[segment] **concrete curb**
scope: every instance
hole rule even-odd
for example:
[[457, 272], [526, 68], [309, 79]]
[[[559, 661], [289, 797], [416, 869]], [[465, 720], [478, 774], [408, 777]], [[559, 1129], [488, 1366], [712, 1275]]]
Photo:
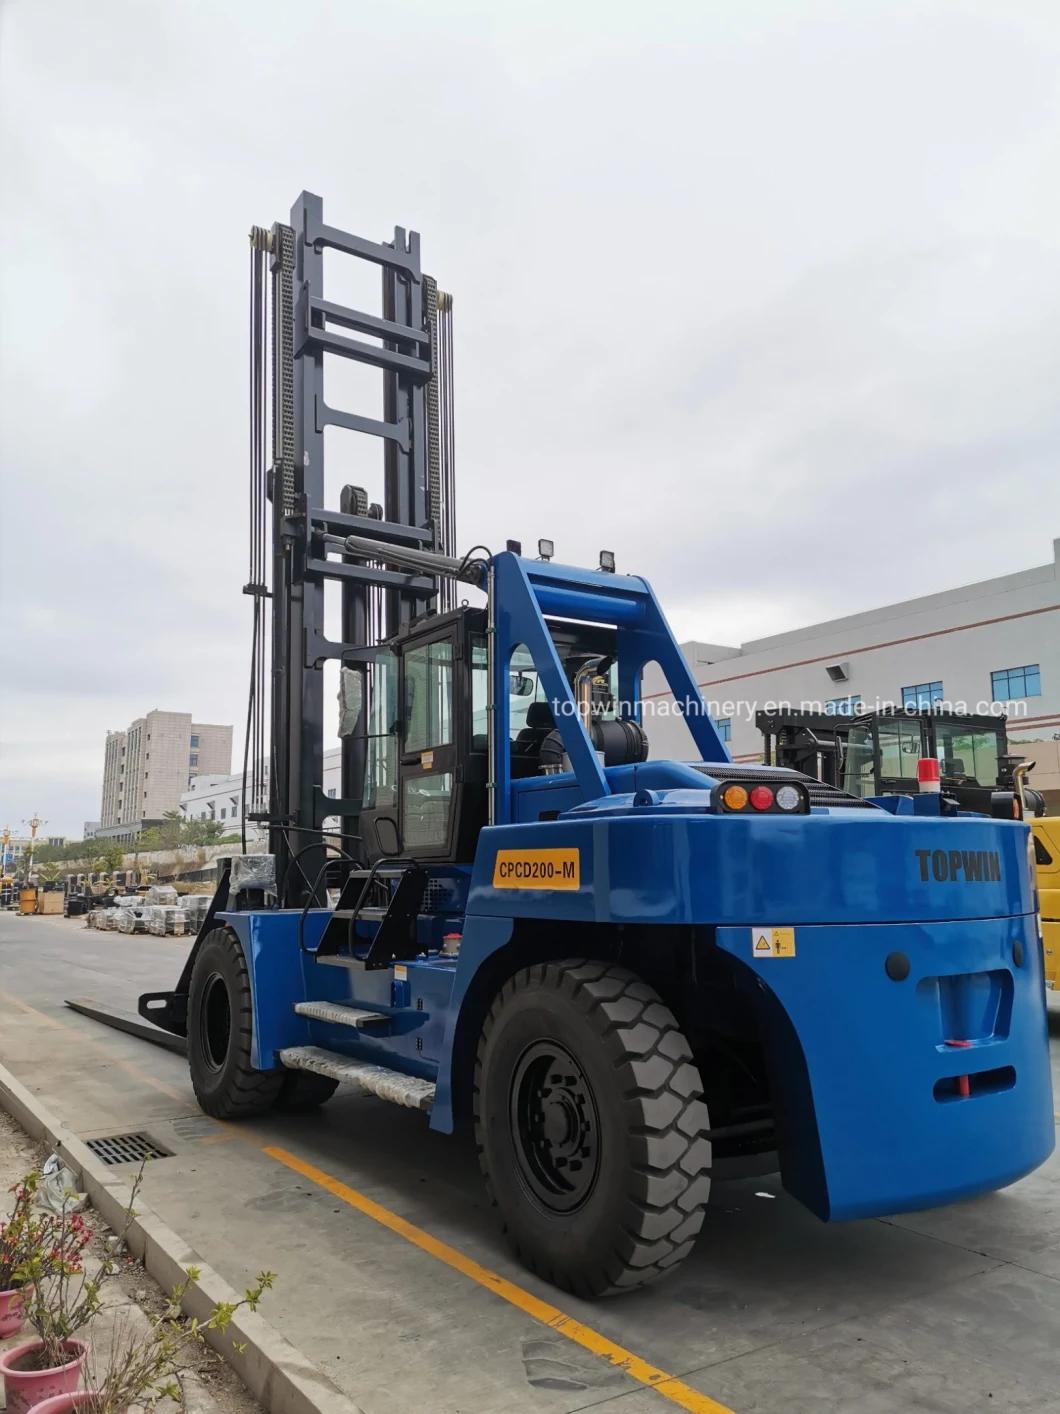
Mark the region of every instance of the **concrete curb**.
[[[212, 1333], [210, 1343], [270, 1414], [364, 1414], [319, 1368], [257, 1313], [240, 1310], [225, 1333]], [[115, 1231], [123, 1228], [130, 1189], [88, 1149], [82, 1140], [50, 1113], [46, 1106], [4, 1067], [0, 1065], [0, 1105], [32, 1138], [46, 1142], [79, 1178], [80, 1186], [104, 1221]], [[240, 1295], [152, 1211], [140, 1196], [126, 1238], [129, 1248], [164, 1291], [173, 1290], [192, 1265], [200, 1270], [198, 1280], [190, 1284], [183, 1304], [186, 1313], [205, 1320], [217, 1303], [238, 1301]], [[247, 1347], [241, 1352], [234, 1349], [233, 1341]]]

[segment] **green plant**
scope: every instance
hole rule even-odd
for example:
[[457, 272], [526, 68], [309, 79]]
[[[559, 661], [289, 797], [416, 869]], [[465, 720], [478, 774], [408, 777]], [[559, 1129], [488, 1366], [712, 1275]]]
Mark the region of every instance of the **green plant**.
[[[64, 1201], [61, 1213], [55, 1215], [50, 1248], [39, 1248], [21, 1270], [24, 1284], [32, 1286], [32, 1293], [25, 1307], [26, 1319], [35, 1332], [42, 1347], [37, 1358], [37, 1368], [53, 1368], [65, 1363], [67, 1342], [91, 1320], [101, 1306], [103, 1284], [118, 1271], [117, 1261], [109, 1250], [89, 1267], [84, 1254], [93, 1232], [80, 1214], [71, 1210], [72, 1204]], [[143, 1180], [142, 1165], [132, 1187], [123, 1226], [114, 1245], [116, 1250], [123, 1243], [134, 1215], [134, 1204]]]
[[27, 1319], [42, 1347], [37, 1358], [37, 1368], [46, 1369], [56, 1367], [66, 1362], [65, 1345], [100, 1308], [102, 1281], [117, 1268], [110, 1256], [102, 1258], [91, 1276], [85, 1266], [83, 1254], [93, 1232], [78, 1213], [67, 1215], [65, 1208], [60, 1218], [56, 1242], [52, 1248], [36, 1252], [21, 1270], [27, 1284], [32, 1284], [33, 1292], [25, 1308]]
[[92, 860], [99, 870], [110, 873], [122, 868], [126, 846], [117, 841], [108, 839], [101, 839], [97, 837], [90, 841], [92, 852]]
[[[255, 1311], [265, 1291], [273, 1286], [275, 1274], [267, 1271], [259, 1274], [254, 1285], [246, 1290], [241, 1300], [216, 1304], [206, 1321], [183, 1317], [182, 1306], [189, 1285], [199, 1277], [199, 1269], [192, 1267], [172, 1293], [162, 1313], [149, 1317], [150, 1329], [145, 1335], [135, 1330], [129, 1320], [117, 1322], [102, 1373], [91, 1359], [89, 1366], [89, 1384], [96, 1396], [86, 1407], [92, 1414], [120, 1414], [131, 1406], [150, 1409], [159, 1399], [167, 1396], [182, 1403], [179, 1382], [179, 1362], [188, 1346], [204, 1346], [207, 1332], [225, 1332], [241, 1307]], [[234, 1349], [245, 1348], [233, 1341]]]
[[14, 1195], [14, 1203], [9, 1217], [0, 1226], [0, 1291], [18, 1289], [34, 1279], [34, 1273], [46, 1273], [49, 1268], [49, 1255], [55, 1247], [61, 1223], [56, 1215], [34, 1212], [34, 1204], [41, 1177], [38, 1169], [27, 1175], [9, 1191]]
[[189, 843], [195, 845], [206, 845], [219, 842], [224, 832], [224, 828], [219, 821], [210, 819], [199, 819], [186, 822], [184, 839]]

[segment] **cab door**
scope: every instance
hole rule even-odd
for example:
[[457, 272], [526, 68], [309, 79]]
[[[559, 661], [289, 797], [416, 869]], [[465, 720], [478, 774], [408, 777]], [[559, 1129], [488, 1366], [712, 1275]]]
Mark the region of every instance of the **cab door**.
[[398, 747], [398, 816], [403, 855], [412, 858], [448, 859], [452, 853], [454, 798], [459, 766], [455, 714], [455, 674], [457, 667], [458, 636], [451, 623], [443, 634], [409, 640], [401, 649], [401, 724]]

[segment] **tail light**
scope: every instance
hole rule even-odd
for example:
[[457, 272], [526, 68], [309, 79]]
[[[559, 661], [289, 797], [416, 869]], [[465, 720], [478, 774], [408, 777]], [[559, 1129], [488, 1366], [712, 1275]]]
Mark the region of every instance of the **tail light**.
[[786, 781], [776, 785], [768, 785], [758, 781], [733, 781], [716, 786], [713, 797], [715, 809], [720, 813], [753, 815], [764, 814], [774, 814], [785, 815], [809, 813], [810, 807], [809, 796], [804, 784]]

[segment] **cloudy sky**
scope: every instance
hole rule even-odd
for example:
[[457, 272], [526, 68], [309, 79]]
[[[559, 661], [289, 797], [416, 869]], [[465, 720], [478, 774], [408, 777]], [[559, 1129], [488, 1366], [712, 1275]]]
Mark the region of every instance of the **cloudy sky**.
[[1047, 561], [1060, 526], [1060, 183], [1060, 11], [1053, 0], [774, 0], [565, 0], [560, 3], [323, 0], [5, 0], [0, 8], [2, 239], [0, 826], [39, 811], [59, 833], [98, 815], [104, 733], [156, 706], [238, 725], [244, 709], [249, 605], [239, 592], [246, 577], [246, 230], [284, 218], [302, 187], [322, 194], [331, 222], [382, 240], [400, 223], [423, 232], [425, 266], [454, 294], [461, 541], [554, 538], [560, 559], [594, 562], [601, 545], [659, 588], [680, 636], [732, 643]]

